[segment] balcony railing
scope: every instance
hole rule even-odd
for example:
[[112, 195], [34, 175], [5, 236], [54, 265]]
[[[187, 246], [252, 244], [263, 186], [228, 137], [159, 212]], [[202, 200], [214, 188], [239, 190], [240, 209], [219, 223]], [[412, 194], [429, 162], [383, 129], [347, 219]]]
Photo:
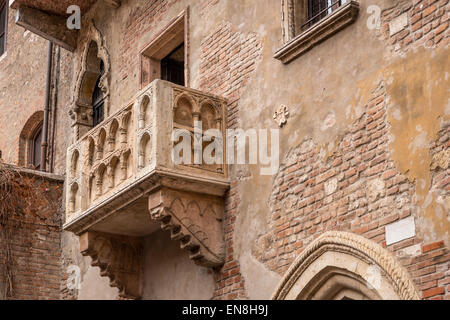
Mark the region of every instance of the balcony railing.
[[[119, 193], [159, 169], [173, 175], [185, 175], [194, 178], [216, 180], [221, 186], [227, 179], [227, 170], [223, 164], [206, 165], [208, 164], [192, 165], [182, 163], [177, 166], [172, 160], [172, 133], [174, 129], [185, 129], [193, 134], [195, 118], [203, 123], [203, 129], [213, 126], [225, 135], [225, 101], [221, 98], [182, 87], [163, 81], [156, 81], [143, 90], [134, 101], [106, 119], [98, 126], [90, 131], [68, 149], [67, 156], [67, 168], [68, 188], [66, 206], [66, 226], [78, 219], [113, 195]], [[203, 190], [208, 193], [217, 194], [217, 191], [210, 192]], [[225, 154], [225, 144], [223, 144], [223, 154]]]
[[[190, 256], [198, 265], [215, 266], [223, 264], [224, 252], [222, 227], [223, 197], [229, 187], [227, 166], [221, 163], [207, 164], [178, 163], [172, 159], [173, 148], [180, 141], [172, 138], [173, 130], [182, 129], [193, 138], [199, 134], [195, 125], [200, 120], [203, 126], [200, 136], [207, 136], [206, 129], [215, 129], [220, 135], [222, 150], [215, 150], [225, 156], [225, 115], [226, 101], [221, 98], [159, 80], [155, 81], [139, 92], [133, 101], [109, 117], [70, 146], [67, 151], [66, 206], [66, 220], [64, 228], [82, 236], [82, 252], [98, 259], [98, 253], [92, 246], [99, 239], [109, 238], [108, 243], [124, 242], [123, 237], [132, 237], [127, 243], [133, 243], [156, 230], [155, 225], [170, 231], [172, 239], [181, 241], [181, 247], [189, 251]], [[110, 277], [130, 279], [131, 275], [115, 275]], [[191, 154], [195, 154], [195, 144], [189, 144]], [[133, 247], [132, 252], [140, 251]], [[100, 266], [106, 263], [97, 262]]]

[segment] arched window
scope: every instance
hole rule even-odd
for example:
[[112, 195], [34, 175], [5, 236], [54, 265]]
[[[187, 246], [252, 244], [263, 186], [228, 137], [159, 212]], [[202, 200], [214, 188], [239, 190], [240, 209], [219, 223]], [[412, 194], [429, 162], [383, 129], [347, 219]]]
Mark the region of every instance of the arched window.
[[42, 122], [38, 124], [38, 125], [33, 132], [29, 144], [29, 165], [33, 167], [34, 169], [39, 170], [41, 169], [41, 158], [42, 136]]
[[100, 60], [100, 74], [96, 83], [95, 86], [92, 96], [93, 116], [93, 124], [94, 128], [96, 126], [103, 121], [104, 117], [104, 97], [102, 89], [100, 87], [100, 80], [104, 73], [104, 65], [103, 61]]
[[42, 169], [41, 162], [41, 156], [42, 134], [44, 111], [40, 110], [31, 115], [24, 125], [20, 134], [19, 139], [19, 144], [18, 165], [24, 167], [32, 167], [38, 170]]

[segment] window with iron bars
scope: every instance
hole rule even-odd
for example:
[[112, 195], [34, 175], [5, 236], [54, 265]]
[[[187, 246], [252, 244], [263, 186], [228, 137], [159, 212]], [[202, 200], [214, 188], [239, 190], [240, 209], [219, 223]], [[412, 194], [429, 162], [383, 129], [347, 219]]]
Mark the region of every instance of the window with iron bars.
[[282, 12], [281, 18], [282, 24], [282, 28], [283, 46], [275, 52], [274, 57], [286, 64], [293, 60], [319, 43], [329, 38], [333, 35], [356, 21], [358, 16], [360, 6], [358, 0], [281, 0]]
[[311, 27], [318, 22], [323, 19], [328, 15], [334, 12], [340, 7], [348, 2], [350, 0], [307, 0], [307, 21], [301, 25], [301, 29], [302, 31], [307, 29]]

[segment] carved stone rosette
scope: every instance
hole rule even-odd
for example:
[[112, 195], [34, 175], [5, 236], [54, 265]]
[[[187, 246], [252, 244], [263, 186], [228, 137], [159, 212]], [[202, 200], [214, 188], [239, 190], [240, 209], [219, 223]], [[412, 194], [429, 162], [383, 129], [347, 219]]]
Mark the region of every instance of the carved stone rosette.
[[143, 243], [141, 238], [114, 235], [103, 233], [89, 231], [80, 236], [80, 247], [81, 253], [85, 256], [90, 256], [92, 259], [92, 266], [98, 266], [101, 271], [101, 276], [105, 276], [109, 277], [111, 286], [119, 288], [119, 296], [122, 298], [140, 299], [142, 292], [142, 284], [143, 248]]
[[207, 267], [216, 267], [224, 264], [225, 252], [222, 226], [223, 200], [218, 197], [208, 196], [187, 192], [182, 192], [163, 188], [149, 196], [149, 209], [151, 218], [161, 222], [162, 229], [170, 231], [172, 240], [179, 240], [181, 248], [187, 250], [190, 257], [196, 264]]

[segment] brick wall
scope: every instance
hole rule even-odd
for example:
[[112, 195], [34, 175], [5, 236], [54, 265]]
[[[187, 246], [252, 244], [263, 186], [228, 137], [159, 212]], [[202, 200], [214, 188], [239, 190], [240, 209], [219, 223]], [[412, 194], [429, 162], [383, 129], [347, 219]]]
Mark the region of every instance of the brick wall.
[[218, 1], [220, 0], [200, 0], [200, 2], [201, 16], [202, 16], [208, 13], [211, 8], [212, 7], [220, 2]]
[[[200, 90], [216, 94], [227, 98], [229, 102], [227, 112], [228, 128], [237, 128], [238, 124], [239, 102], [242, 92], [261, 58], [262, 46], [261, 39], [255, 34], [243, 34], [239, 32], [234, 32], [230, 23], [224, 23], [217, 26], [213, 32], [201, 42], [202, 50], [200, 68]], [[239, 206], [238, 182], [233, 181], [229, 192], [226, 197], [224, 223], [227, 258], [226, 262], [221, 271], [216, 274], [217, 287], [214, 295], [214, 299], [233, 299], [246, 297], [244, 281], [241, 276], [239, 262], [234, 258], [233, 243], [234, 228]]]
[[[406, 51], [412, 48], [421, 46], [430, 47], [434, 47], [438, 45], [445, 45], [449, 43], [449, 31], [450, 5], [448, 0], [408, 0], [404, 1], [400, 1], [391, 8], [385, 10], [382, 14], [382, 31], [383, 35], [393, 47], [397, 51]], [[407, 16], [407, 23], [405, 27], [397, 33], [390, 35], [389, 28], [389, 24], [404, 14]]]
[[[60, 208], [63, 184], [62, 180], [49, 179], [41, 176], [21, 172], [17, 179], [23, 187], [15, 190], [27, 194], [19, 214], [11, 217], [5, 226], [5, 220], [0, 223], [1, 240], [0, 251], [1, 270], [5, 271], [4, 266], [6, 247], [9, 243], [12, 262], [9, 267], [12, 272], [13, 295], [8, 299], [60, 299], [61, 265], [60, 259], [61, 255], [60, 241], [61, 233]], [[32, 184], [34, 196], [29, 197], [27, 189]], [[6, 241], [4, 232], [10, 232], [10, 241]], [[3, 272], [0, 277], [2, 283], [6, 283]], [[0, 192], [6, 192], [3, 188]]]
[[120, 56], [119, 61], [120, 71], [119, 69], [120, 79], [125, 79], [136, 70], [139, 70], [139, 52], [142, 48], [138, 48], [138, 41], [142, 34], [149, 32], [159, 22], [164, 18], [164, 15], [170, 7], [180, 0], [154, 0], [152, 1], [142, 1], [134, 8], [130, 14], [128, 19], [125, 23], [125, 31], [121, 35]]
[[[352, 232], [368, 238], [395, 253], [409, 272], [424, 298], [448, 298], [448, 284], [450, 276], [448, 269], [450, 258], [449, 252], [443, 242], [427, 243], [417, 235], [411, 238], [386, 246], [385, 226], [410, 216], [418, 217], [414, 194], [414, 185], [396, 169], [388, 148], [389, 142], [388, 136], [389, 128], [386, 111], [387, 97], [383, 82], [377, 89], [372, 92], [372, 97], [365, 107], [365, 112], [352, 126], [339, 143], [337, 149], [327, 157], [321, 154], [320, 146], [315, 145], [311, 140], [307, 140], [289, 153], [274, 180], [273, 189], [270, 201], [271, 213], [269, 224], [269, 232], [258, 240], [262, 248], [256, 255], [268, 268], [282, 275], [298, 255], [316, 238], [325, 231], [335, 230]], [[411, 248], [415, 245], [419, 251], [412, 255], [405, 254], [405, 248]], [[441, 139], [435, 150], [441, 150], [447, 142]], [[448, 175], [440, 185], [444, 186], [449, 182]]]

